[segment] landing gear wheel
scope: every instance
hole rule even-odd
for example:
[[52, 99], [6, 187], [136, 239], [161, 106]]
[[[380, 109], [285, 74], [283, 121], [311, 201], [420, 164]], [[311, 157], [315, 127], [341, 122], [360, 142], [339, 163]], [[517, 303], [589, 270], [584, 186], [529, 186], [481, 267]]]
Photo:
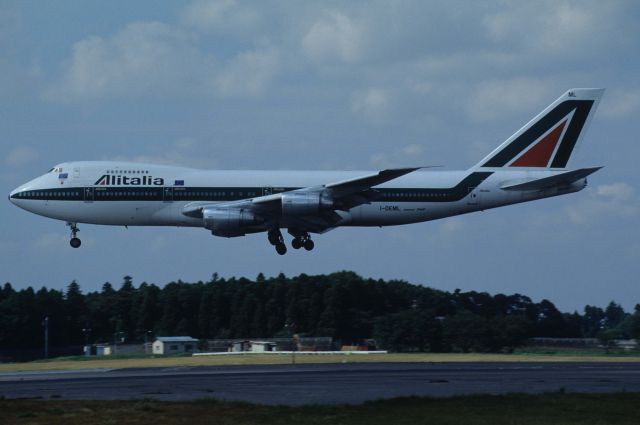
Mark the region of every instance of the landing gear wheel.
[[67, 226], [69, 226], [71, 233], [70, 246], [74, 248], [79, 248], [81, 244], [81, 239], [77, 238], [77, 234], [79, 230], [76, 223], [74, 222], [67, 222]]
[[283, 243], [283, 238], [281, 233], [279, 229], [273, 229], [268, 231], [268, 239], [270, 244], [275, 246], [279, 244]]
[[70, 246], [73, 248], [79, 248], [81, 245], [81, 241], [79, 238], [75, 237], [70, 240]]
[[313, 250], [314, 246], [315, 246], [313, 241], [310, 239], [306, 239], [304, 242], [304, 248], [308, 251], [309, 251]]
[[297, 250], [303, 247], [303, 241], [299, 238], [294, 238], [291, 243], [292, 247]]
[[287, 250], [286, 245], [283, 243], [279, 243], [275, 245], [276, 252], [280, 255], [282, 255], [286, 254]]

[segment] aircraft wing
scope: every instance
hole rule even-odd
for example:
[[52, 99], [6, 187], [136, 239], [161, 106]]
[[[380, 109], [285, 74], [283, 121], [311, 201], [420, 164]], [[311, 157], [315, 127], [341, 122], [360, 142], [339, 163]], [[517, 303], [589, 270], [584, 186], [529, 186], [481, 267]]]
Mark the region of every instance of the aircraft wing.
[[553, 187], [569, 185], [581, 179], [586, 177], [602, 168], [603, 167], [593, 167], [589, 168], [586, 168], [570, 171], [539, 179], [523, 182], [516, 182], [518, 183], [509, 182], [500, 188], [504, 190], [543, 190]]
[[337, 198], [364, 191], [378, 185], [405, 175], [406, 175], [423, 167], [416, 167], [412, 168], [407, 168], [387, 169], [368, 175], [325, 185], [326, 188], [332, 191], [333, 195]]
[[423, 167], [387, 169], [355, 178], [317, 186], [306, 187], [285, 192], [229, 202], [218, 203], [196, 202], [185, 205], [183, 209], [183, 214], [193, 217], [201, 217], [203, 209], [209, 207], [246, 209], [262, 216], [267, 220], [278, 220], [282, 213], [283, 198], [290, 196], [321, 196], [331, 202], [331, 207], [319, 211], [313, 214], [290, 216], [286, 217], [289, 221], [299, 223], [299, 227], [318, 233], [328, 230], [336, 225], [342, 218], [338, 211], [346, 211], [358, 205], [370, 203], [380, 195], [373, 187], [415, 171]]
[[[370, 188], [405, 175], [422, 168], [422, 167], [408, 168], [386, 169], [372, 174], [319, 186], [308, 187], [295, 190], [291, 192], [300, 193], [306, 192], [313, 193], [324, 192], [332, 197], [336, 209], [345, 211], [358, 205], [371, 202], [376, 197], [376, 193]], [[280, 193], [252, 199], [252, 205], [260, 207], [270, 205], [280, 206], [282, 195], [289, 192]]]

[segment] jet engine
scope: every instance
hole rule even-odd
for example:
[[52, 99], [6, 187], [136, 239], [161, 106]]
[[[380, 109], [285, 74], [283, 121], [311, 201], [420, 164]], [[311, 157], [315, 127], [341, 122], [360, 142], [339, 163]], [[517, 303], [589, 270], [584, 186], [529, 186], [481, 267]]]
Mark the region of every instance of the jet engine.
[[323, 210], [331, 209], [334, 205], [332, 197], [327, 192], [290, 192], [281, 194], [282, 214], [285, 216], [290, 216], [299, 215], [299, 216], [315, 214]]
[[202, 212], [204, 225], [205, 228], [211, 230], [213, 235], [225, 237], [232, 237], [243, 236], [247, 233], [246, 226], [258, 224], [262, 221], [248, 210], [236, 208], [204, 208]]

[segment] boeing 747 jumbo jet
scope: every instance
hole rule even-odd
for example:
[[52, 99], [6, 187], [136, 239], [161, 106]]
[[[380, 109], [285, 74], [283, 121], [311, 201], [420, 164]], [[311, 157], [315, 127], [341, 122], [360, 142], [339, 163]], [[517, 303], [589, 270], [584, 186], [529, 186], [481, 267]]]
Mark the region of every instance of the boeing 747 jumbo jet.
[[390, 169], [374, 172], [344, 171], [209, 171], [178, 167], [114, 161], [89, 161], [60, 163], [45, 174], [15, 189], [9, 196], [11, 202], [30, 212], [67, 222], [71, 230], [70, 246], [77, 248], [82, 244], [77, 235], [79, 223], [127, 226], [182, 226], [203, 227], [216, 236], [235, 237], [267, 231], [268, 240], [282, 256], [287, 250], [281, 230], [285, 228], [293, 238], [291, 247], [311, 250], [315, 247], [309, 233], [323, 233], [341, 226], [388, 226], [421, 222], [581, 191], [586, 185], [586, 177], [602, 167], [566, 169], [572, 152], [581, 139], [603, 94], [604, 89], [573, 89], [568, 91], [477, 164], [465, 171], [445, 171], [420, 169], [424, 167]]

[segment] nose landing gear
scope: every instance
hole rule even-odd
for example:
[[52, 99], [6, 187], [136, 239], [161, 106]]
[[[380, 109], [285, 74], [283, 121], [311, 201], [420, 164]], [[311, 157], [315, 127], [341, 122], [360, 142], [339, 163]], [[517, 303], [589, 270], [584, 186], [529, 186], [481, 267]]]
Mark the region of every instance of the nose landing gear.
[[70, 246], [73, 248], [79, 248], [81, 245], [81, 241], [77, 236], [77, 232], [79, 232], [79, 230], [77, 226], [77, 223], [73, 222], [69, 222], [66, 224], [70, 227], [71, 233]]

